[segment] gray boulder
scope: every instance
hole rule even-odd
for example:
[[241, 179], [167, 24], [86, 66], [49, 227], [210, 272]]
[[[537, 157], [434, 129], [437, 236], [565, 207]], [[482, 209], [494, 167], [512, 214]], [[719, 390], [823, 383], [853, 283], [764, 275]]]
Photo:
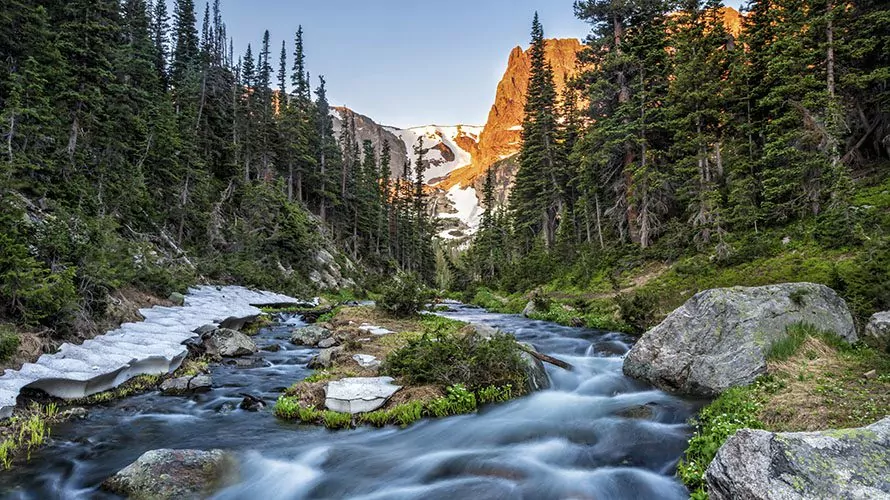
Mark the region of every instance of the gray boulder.
[[320, 326], [314, 325], [295, 329], [291, 338], [291, 342], [296, 345], [317, 346], [321, 340], [331, 338], [332, 332]]
[[875, 313], [867, 323], [863, 336], [863, 341], [870, 346], [881, 351], [890, 352], [890, 311]]
[[813, 283], [790, 283], [752, 288], [738, 287], [707, 290], [697, 294], [673, 312], [660, 324], [644, 334], [629, 352], [624, 361], [623, 370], [626, 375], [646, 381], [664, 390], [688, 395], [713, 396], [731, 387], [747, 385], [766, 371], [766, 356], [772, 344], [787, 337], [786, 327], [799, 323], [807, 323], [835, 333], [849, 342], [855, 342], [857, 338], [852, 316], [845, 302], [830, 288]]
[[317, 347], [324, 349], [330, 348], [333, 347], [338, 344], [338, 342], [335, 338], [331, 337], [329, 337], [318, 342]]
[[710, 498], [714, 500], [740, 500], [867, 499], [890, 498], [890, 417], [864, 428], [792, 433], [772, 433], [760, 430], [742, 429], [725, 442], [708, 468], [705, 477]]
[[202, 451], [198, 450], [181, 450], [161, 449], [146, 452], [135, 462], [102, 483], [102, 489], [128, 498], [160, 500], [165, 499], [194, 499], [205, 498], [237, 481], [237, 462], [233, 456], [221, 450]]
[[216, 355], [224, 357], [236, 357], [247, 356], [258, 352], [258, 348], [254, 341], [246, 335], [235, 330], [223, 328], [219, 328], [207, 335], [204, 341], [206, 348], [206, 352], [211, 355]]
[[534, 300], [530, 300], [527, 304], [523, 310], [521, 314], [524, 317], [528, 318], [537, 311]]
[[162, 394], [169, 395], [180, 395], [192, 393], [209, 391], [212, 386], [212, 380], [210, 376], [206, 375], [197, 375], [190, 377], [183, 377], [165, 380], [160, 387]]
[[318, 354], [311, 359], [307, 365], [308, 368], [313, 369], [323, 369], [330, 368], [333, 363], [333, 357], [344, 350], [342, 346], [338, 347], [334, 347], [320, 350]]
[[325, 406], [331, 410], [353, 414], [369, 412], [376, 410], [383, 406], [390, 397], [402, 388], [392, 383], [394, 379], [390, 377], [352, 377], [329, 382], [325, 387]]

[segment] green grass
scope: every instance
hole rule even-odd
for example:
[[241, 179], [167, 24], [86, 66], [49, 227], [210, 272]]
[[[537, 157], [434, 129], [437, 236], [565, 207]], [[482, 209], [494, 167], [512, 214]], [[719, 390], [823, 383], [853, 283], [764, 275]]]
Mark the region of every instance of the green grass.
[[757, 419], [762, 403], [753, 387], [730, 388], [709, 405], [705, 407], [693, 421], [696, 429], [683, 458], [678, 465], [678, 475], [688, 488], [693, 499], [707, 499], [704, 476], [707, 468], [724, 442], [738, 430], [744, 428], [762, 429], [762, 423]]
[[33, 403], [23, 414], [14, 416], [7, 421], [0, 436], [0, 467], [7, 470], [11, 468], [15, 459], [24, 456], [25, 460], [30, 460], [32, 451], [43, 445], [50, 434], [50, 423], [57, 419], [59, 415], [59, 408], [54, 402], [43, 406]]
[[473, 392], [461, 385], [455, 385], [447, 388], [445, 396], [428, 401], [413, 401], [400, 404], [388, 409], [353, 415], [325, 410], [318, 410], [314, 406], [306, 407], [301, 405], [298, 397], [282, 395], [276, 402], [273, 412], [281, 420], [291, 420], [314, 425], [323, 425], [330, 429], [346, 429], [361, 425], [380, 427], [391, 425], [405, 427], [425, 417], [438, 418], [472, 413], [476, 411], [479, 405], [505, 402], [515, 396], [512, 386], [496, 387], [489, 387]]
[[770, 345], [765, 356], [769, 360], [774, 360], [778, 361], [785, 360], [796, 354], [808, 337], [813, 337], [822, 339], [828, 345], [840, 351], [848, 350], [850, 347], [843, 339], [834, 333], [820, 329], [812, 325], [803, 323], [789, 326], [786, 330], [787, 336]]
[[330, 380], [335, 375], [331, 372], [326, 370], [318, 370], [313, 373], [300, 382], [312, 383]]

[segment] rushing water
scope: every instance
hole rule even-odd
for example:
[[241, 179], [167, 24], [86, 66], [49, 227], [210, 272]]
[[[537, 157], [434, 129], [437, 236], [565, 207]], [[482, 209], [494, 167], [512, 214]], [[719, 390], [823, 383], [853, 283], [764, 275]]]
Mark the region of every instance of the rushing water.
[[562, 358], [577, 367], [573, 373], [548, 366], [553, 388], [502, 405], [485, 408], [476, 414], [419, 422], [406, 429], [391, 428], [338, 431], [278, 421], [269, 411], [254, 414], [236, 408], [246, 392], [274, 401], [281, 390], [312, 372], [304, 366], [316, 350], [295, 347], [287, 341], [293, 324], [263, 330], [256, 340], [261, 347], [278, 343], [280, 352], [262, 352], [254, 367], [223, 365], [213, 369], [214, 390], [193, 397], [166, 397], [154, 392], [91, 409], [88, 419], [55, 427], [51, 444], [33, 454], [31, 463], [0, 475], [0, 497], [37, 499], [104, 498], [96, 485], [147, 451], [160, 448], [231, 449], [241, 453], [241, 483], [218, 494], [216, 498], [309, 499], [359, 498], [364, 499], [667, 499], [688, 497], [686, 490], [673, 477], [674, 468], [686, 445], [690, 429], [684, 424], [695, 405], [627, 378], [621, 374], [622, 357], [632, 339], [620, 334], [566, 327], [512, 315], [492, 314], [476, 308], [456, 306], [444, 316], [497, 327], [535, 345], [538, 350]]

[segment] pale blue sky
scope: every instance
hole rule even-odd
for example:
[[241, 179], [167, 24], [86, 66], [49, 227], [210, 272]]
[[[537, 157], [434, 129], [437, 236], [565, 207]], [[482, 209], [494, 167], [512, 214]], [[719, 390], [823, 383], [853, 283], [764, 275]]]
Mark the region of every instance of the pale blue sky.
[[[248, 42], [253, 43], [255, 51], [265, 29], [270, 30], [276, 62], [282, 39], [287, 39], [291, 53], [293, 34], [299, 24], [303, 24], [308, 68], [313, 76], [313, 89], [317, 84], [316, 74], [326, 76], [331, 103], [348, 106], [384, 124], [405, 127], [433, 124], [484, 124], [511, 48], [528, 43], [531, 21], [535, 10], [539, 12], [547, 37], [585, 37], [588, 26], [573, 17], [573, 0], [222, 0], [223, 14], [235, 43], [235, 52], [243, 52]], [[203, 16], [204, 0], [196, 0], [199, 21]]]

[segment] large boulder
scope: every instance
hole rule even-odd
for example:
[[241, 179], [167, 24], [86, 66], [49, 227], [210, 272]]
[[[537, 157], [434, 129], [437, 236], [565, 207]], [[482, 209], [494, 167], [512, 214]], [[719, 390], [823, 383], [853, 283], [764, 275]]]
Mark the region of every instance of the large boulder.
[[890, 311], [875, 313], [867, 323], [863, 336], [863, 341], [870, 346], [881, 351], [890, 352]]
[[394, 379], [390, 377], [352, 377], [329, 382], [325, 388], [325, 405], [329, 410], [353, 414], [369, 412], [376, 410], [383, 406], [389, 398], [399, 390], [401, 386], [393, 384]]
[[102, 483], [103, 489], [131, 499], [150, 499], [154, 500], [175, 499], [193, 499], [206, 498], [223, 488], [237, 481], [237, 461], [233, 456], [223, 450], [212, 450], [208, 451], [159, 449], [146, 452], [135, 462]]
[[223, 328], [219, 328], [206, 335], [204, 342], [207, 354], [225, 357], [236, 357], [247, 356], [258, 352], [258, 348], [254, 341], [246, 335], [235, 330]]
[[753, 500], [842, 499], [890, 498], [890, 417], [864, 428], [796, 433], [772, 433], [760, 430], [742, 429], [725, 442], [708, 468], [705, 477], [710, 498], [714, 500]]
[[293, 344], [300, 345], [311, 346], [313, 347], [318, 345], [320, 341], [330, 338], [332, 334], [332, 332], [325, 328], [315, 325], [295, 329], [290, 340]]
[[334, 357], [338, 354], [344, 351], [344, 347], [339, 346], [320, 350], [318, 354], [311, 358], [307, 365], [308, 368], [313, 369], [325, 369], [330, 368], [333, 364]]
[[643, 335], [625, 358], [623, 370], [626, 375], [647, 381], [667, 391], [691, 395], [713, 396], [731, 387], [749, 384], [766, 371], [766, 356], [772, 344], [787, 337], [786, 327], [800, 323], [807, 323], [835, 333], [849, 342], [855, 342], [857, 338], [852, 316], [845, 302], [830, 288], [813, 283], [791, 283], [752, 288], [738, 287], [707, 290], [697, 294], [672, 313], [660, 324]]

